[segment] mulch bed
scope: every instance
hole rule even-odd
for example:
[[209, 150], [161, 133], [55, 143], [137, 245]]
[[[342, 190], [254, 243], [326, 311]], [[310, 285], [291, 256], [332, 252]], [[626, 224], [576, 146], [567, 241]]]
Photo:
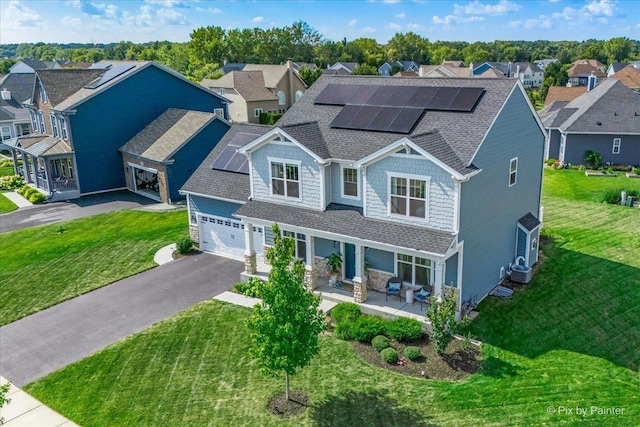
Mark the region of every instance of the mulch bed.
[[421, 340], [408, 344], [392, 341], [391, 345], [398, 353], [399, 357], [404, 357], [404, 347], [411, 345], [421, 348], [421, 357], [415, 361], [411, 361], [405, 358], [404, 364], [390, 364], [383, 360], [378, 352], [371, 344], [353, 341], [352, 345], [358, 355], [369, 364], [398, 373], [409, 376], [439, 380], [457, 381], [462, 380], [479, 371], [481, 364], [481, 354], [478, 347], [458, 340], [452, 340], [443, 356], [438, 355], [431, 341], [426, 336]]
[[267, 410], [272, 413], [282, 418], [288, 418], [299, 414], [305, 411], [309, 404], [309, 395], [300, 391], [292, 391], [291, 389], [289, 395], [290, 399], [286, 401], [285, 392], [281, 392], [271, 397], [267, 404]]

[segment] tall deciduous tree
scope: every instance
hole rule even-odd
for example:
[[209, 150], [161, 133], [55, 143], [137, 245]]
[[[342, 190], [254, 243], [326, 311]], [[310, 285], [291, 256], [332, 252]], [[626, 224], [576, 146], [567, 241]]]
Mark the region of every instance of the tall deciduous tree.
[[402, 60], [413, 61], [417, 64], [429, 64], [429, 52], [430, 44], [428, 39], [424, 38], [413, 32], [409, 32], [405, 34], [401, 33], [397, 33], [389, 41], [386, 48], [386, 53], [387, 59], [391, 61]]
[[298, 73], [300, 77], [309, 88], [321, 75], [323, 71], [319, 68], [311, 68], [305, 65], [303, 65], [298, 69]]
[[289, 376], [295, 374], [297, 370], [306, 366], [319, 351], [318, 340], [320, 332], [324, 329], [323, 314], [319, 307], [319, 298], [303, 286], [305, 268], [300, 259], [294, 259], [294, 240], [289, 237], [282, 237], [278, 225], [272, 227], [274, 238], [274, 246], [267, 251], [266, 256], [271, 266], [268, 282], [262, 290], [263, 303], [255, 305], [253, 315], [248, 322], [252, 344], [251, 354], [258, 358], [261, 369], [265, 374], [276, 376], [284, 370], [285, 380], [286, 399], [289, 400]]

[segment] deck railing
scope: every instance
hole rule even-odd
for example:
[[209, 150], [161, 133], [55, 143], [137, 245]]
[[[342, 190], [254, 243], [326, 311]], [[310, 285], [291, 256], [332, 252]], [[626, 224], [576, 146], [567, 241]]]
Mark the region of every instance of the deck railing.
[[43, 189], [48, 192], [49, 190], [49, 186], [47, 180], [39, 176], [37, 178], [37, 187]]
[[65, 180], [57, 180], [52, 182], [54, 191], [62, 192], [65, 191], [77, 190], [77, 187], [75, 179], [67, 179]]

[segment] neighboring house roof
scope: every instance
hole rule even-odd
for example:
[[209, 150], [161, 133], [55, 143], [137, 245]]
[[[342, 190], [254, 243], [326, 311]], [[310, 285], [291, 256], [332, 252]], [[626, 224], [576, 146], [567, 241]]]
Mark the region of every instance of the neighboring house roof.
[[19, 103], [23, 103], [29, 100], [33, 95], [35, 84], [35, 74], [17, 73], [9, 73], [0, 80], [0, 90], [6, 89], [10, 91], [12, 99]]
[[601, 62], [595, 59], [578, 59], [572, 63], [572, 65], [583, 64], [587, 64], [599, 69], [604, 72], [605, 65]]
[[287, 75], [288, 71], [287, 65], [259, 64], [247, 64], [242, 71], [262, 71], [263, 76], [264, 80], [264, 86], [271, 89], [275, 89], [282, 79]]
[[557, 63], [561, 62], [557, 59], [555, 58], [546, 58], [542, 59], [533, 61], [541, 68], [545, 68], [548, 65], [552, 63]]
[[215, 114], [174, 108], [169, 108], [126, 143], [119, 149], [124, 153], [159, 163], [168, 163], [175, 154], [207, 125], [217, 117]]
[[418, 72], [414, 71], [400, 71], [393, 75], [393, 77], [417, 77], [419, 76]]
[[587, 89], [586, 86], [565, 87], [563, 86], [550, 86], [548, 89], [547, 96], [545, 100], [545, 107], [555, 101], [571, 101], [581, 95], [585, 93]]
[[20, 149], [36, 157], [66, 154], [73, 154], [73, 151], [70, 146], [69, 143], [60, 138], [47, 135], [30, 135], [4, 141], [5, 144], [11, 147]]
[[85, 70], [81, 69], [75, 70], [45, 70], [37, 71], [36, 73], [44, 89], [50, 104], [55, 108], [62, 102], [67, 99], [90, 83], [104, 74], [105, 70]]
[[222, 69], [224, 74], [226, 74], [232, 71], [242, 71], [246, 65], [245, 63], [228, 63], [223, 65]]
[[234, 88], [244, 100], [249, 102], [254, 101], [277, 100], [277, 96], [266, 87], [263, 71], [232, 71], [216, 80], [205, 79], [200, 83], [207, 88]]
[[181, 192], [197, 194], [220, 199], [237, 201], [243, 203], [247, 201], [250, 195], [249, 175], [238, 173], [213, 169], [212, 165], [215, 160], [229, 144], [233, 140], [237, 140], [240, 136], [243, 141], [258, 138], [273, 128], [265, 125], [234, 123], [206, 158], [193, 173], [182, 188]]
[[20, 60], [22, 62], [31, 68], [37, 71], [40, 70], [44, 70], [52, 68], [53, 63], [51, 62], [50, 61], [48, 65], [45, 61], [29, 58], [24, 58]]
[[[627, 87], [620, 81], [613, 79], [607, 79], [590, 91], [580, 96], [567, 104], [561, 109], [557, 111], [555, 116], [551, 115], [542, 120], [546, 127], [556, 127], [563, 132], [635, 134], [640, 134], [640, 95]], [[553, 123], [548, 123], [553, 118]]]
[[15, 100], [0, 100], [0, 121], [23, 121], [30, 122], [30, 114], [28, 109], [24, 107]]
[[505, 78], [505, 74], [504, 74], [500, 71], [497, 69], [493, 68], [489, 68], [483, 72], [478, 75], [476, 75], [476, 77], [487, 78], [501, 78], [499, 79]]
[[351, 73], [358, 67], [358, 63], [354, 62], [337, 62], [328, 68], [333, 69], [343, 68], [346, 69]]
[[[403, 78], [383, 79], [378, 77], [356, 76], [321, 76], [307, 92], [279, 121], [277, 126], [289, 133], [288, 128], [293, 125], [316, 123], [318, 130], [312, 139], [300, 139], [299, 142], [314, 151], [317, 146], [326, 147], [328, 154], [317, 152], [323, 158], [355, 162], [405, 137], [419, 145], [419, 135], [438, 133], [441, 139], [439, 143], [447, 145], [449, 150], [458, 158], [458, 162], [450, 162], [449, 166], [461, 173], [467, 173], [466, 167], [471, 166], [472, 158], [501, 108], [516, 85], [518, 80], [469, 78], [465, 79], [429, 79]], [[331, 127], [330, 124], [342, 110], [343, 106], [314, 104], [315, 97], [329, 84], [372, 85], [381, 86], [454, 87], [484, 88], [484, 93], [472, 112], [436, 111], [428, 111], [421, 116], [409, 134], [345, 129]], [[425, 146], [425, 151], [433, 147]]]
[[361, 209], [349, 206], [332, 203], [323, 211], [261, 201], [250, 200], [235, 212], [236, 217], [259, 218], [263, 220], [295, 226], [319, 230], [339, 236], [349, 236], [372, 242], [430, 252], [440, 255], [444, 254], [453, 243], [454, 237], [452, 233], [440, 231], [424, 227], [414, 226], [367, 218], [362, 215]]
[[440, 65], [458, 68], [462, 68], [465, 67], [463, 61], [455, 60], [447, 61], [449, 60], [443, 60], [442, 64]]
[[448, 65], [421, 65], [419, 69], [421, 77], [472, 77], [470, 69], [466, 67], [462, 68]]
[[418, 69], [418, 65], [413, 61], [407, 61], [399, 60], [395, 62], [399, 65], [402, 66], [404, 71], [408, 71], [413, 69], [417, 70]]
[[349, 75], [352, 73], [351, 72], [343, 68], [331, 69], [333, 68], [329, 68], [327, 69], [323, 69], [322, 72], [323, 75]]
[[630, 65], [623, 68], [617, 72], [611, 75], [609, 78], [618, 80], [622, 82], [626, 86], [633, 89], [640, 89], [640, 69], [633, 67], [635, 66]]
[[615, 63], [611, 63], [608, 69], [608, 73], [616, 73], [624, 68], [629, 65], [627, 63], [613, 62]]
[[596, 77], [601, 78], [606, 77], [606, 74], [596, 67], [589, 63], [574, 63], [567, 71], [569, 78], [587, 77], [593, 73]]

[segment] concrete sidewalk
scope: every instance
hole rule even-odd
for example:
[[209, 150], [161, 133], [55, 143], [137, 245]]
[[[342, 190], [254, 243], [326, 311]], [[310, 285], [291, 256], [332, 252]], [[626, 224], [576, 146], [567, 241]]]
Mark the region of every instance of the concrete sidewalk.
[[32, 206], [32, 203], [30, 202], [22, 196], [15, 191], [13, 191], [9, 192], [3, 193], [4, 196], [19, 207], [20, 208]]
[[[257, 304], [261, 302], [261, 298], [255, 298], [242, 295], [234, 292], [226, 291], [214, 297], [214, 299], [229, 303], [246, 307], [252, 307]], [[338, 304], [337, 302], [321, 299], [319, 307], [325, 314]]]
[[[78, 426], [74, 423], [40, 402], [28, 394], [12, 384], [7, 396], [11, 401], [0, 409], [0, 418], [4, 418], [4, 426], [11, 427], [53, 427], [62, 426], [67, 427]], [[3, 385], [8, 382], [4, 377], [0, 376], [0, 384]]]

